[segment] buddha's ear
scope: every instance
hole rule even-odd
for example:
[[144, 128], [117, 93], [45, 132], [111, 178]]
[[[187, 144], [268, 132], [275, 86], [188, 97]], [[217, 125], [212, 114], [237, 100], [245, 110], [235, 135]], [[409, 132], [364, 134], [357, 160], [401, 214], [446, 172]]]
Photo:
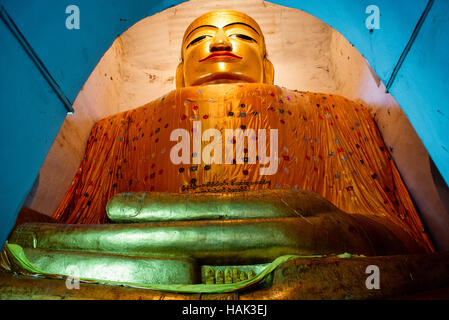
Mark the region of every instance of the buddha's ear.
[[184, 84], [183, 69], [183, 62], [182, 62], [177, 66], [176, 73], [176, 87], [177, 89], [181, 88], [185, 86]]
[[266, 58], [264, 58], [264, 83], [272, 85], [274, 82], [274, 67], [270, 60], [269, 60]]

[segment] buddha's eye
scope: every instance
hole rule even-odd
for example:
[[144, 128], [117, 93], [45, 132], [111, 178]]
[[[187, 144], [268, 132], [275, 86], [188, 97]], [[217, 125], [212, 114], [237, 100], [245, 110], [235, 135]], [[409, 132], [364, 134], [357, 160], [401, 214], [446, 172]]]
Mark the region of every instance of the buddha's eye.
[[257, 44], [257, 41], [251, 37], [243, 34], [233, 34], [228, 37], [234, 37], [248, 41], [256, 42]]
[[197, 38], [196, 38], [192, 41], [190, 42], [186, 48], [186, 49], [192, 45], [193, 45], [199, 42], [208, 37], [211, 37], [208, 35], [205, 35], [201, 36]]

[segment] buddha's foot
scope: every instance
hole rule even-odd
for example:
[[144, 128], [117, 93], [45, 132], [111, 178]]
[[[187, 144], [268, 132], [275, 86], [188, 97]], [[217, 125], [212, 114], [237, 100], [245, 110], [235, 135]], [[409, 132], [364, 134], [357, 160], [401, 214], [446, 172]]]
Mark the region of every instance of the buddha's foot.
[[[256, 286], [243, 290], [222, 293], [218, 291], [206, 293], [200, 290], [195, 293], [186, 293], [182, 291], [166, 291], [118, 286], [104, 285], [96, 283], [80, 283], [80, 290], [74, 290], [67, 287], [65, 280], [45, 279], [14, 274], [10, 272], [0, 272], [0, 299], [30, 299], [35, 300], [52, 299], [103, 299], [112, 300], [116, 299], [135, 300], [149, 299], [154, 300], [177, 300], [184, 299], [229, 300], [234, 299], [249, 300], [316, 299], [350, 299], [354, 300], [367, 299], [387, 299], [407, 296], [408, 299], [446, 299], [449, 292], [449, 252], [432, 254], [344, 258], [335, 257], [301, 258], [290, 260], [279, 265], [271, 274], [271, 281], [262, 286]], [[366, 286], [367, 277], [366, 268], [373, 265], [378, 266], [380, 271], [380, 289], [369, 290]], [[219, 285], [199, 286], [203, 289], [221, 288]], [[424, 291], [426, 294], [414, 295]]]
[[9, 265], [8, 270], [28, 274], [37, 274], [51, 276], [65, 276], [75, 279], [82, 279], [86, 281], [103, 281], [111, 283], [118, 283], [164, 285], [180, 284], [184, 285], [197, 284], [231, 284], [255, 278], [260, 273], [270, 265], [268, 264], [230, 266], [210, 266], [206, 265], [199, 267], [195, 260], [190, 258], [172, 258], [164, 256], [129, 256], [98, 253], [81, 252], [24, 248], [14, 244], [8, 244], [1, 256], [1, 265]]
[[96, 280], [112, 282], [143, 284], [196, 284], [201, 282], [200, 268], [195, 260], [187, 257], [148, 256], [138, 256], [100, 253], [53, 250], [47, 250], [28, 248], [20, 248], [17, 244], [15, 250], [22, 250], [27, 260], [33, 268], [29, 268], [28, 263], [22, 264], [17, 262], [17, 251], [13, 252], [5, 249], [8, 261], [3, 261], [2, 265], [9, 264], [11, 270], [26, 273], [34, 273], [46, 275], [62, 275], [85, 280]]
[[227, 266], [205, 266], [207, 265], [201, 267], [201, 275], [202, 283], [207, 284], [226, 284], [237, 283], [249, 279], [253, 279], [258, 274], [264, 270], [269, 264], [258, 264], [256, 265]]

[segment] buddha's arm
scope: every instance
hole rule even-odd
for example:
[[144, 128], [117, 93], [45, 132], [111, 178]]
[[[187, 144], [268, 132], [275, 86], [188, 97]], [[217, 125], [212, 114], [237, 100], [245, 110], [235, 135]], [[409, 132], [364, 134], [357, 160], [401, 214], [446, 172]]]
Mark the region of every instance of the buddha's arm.
[[124, 193], [114, 196], [108, 203], [106, 208], [108, 216], [112, 221], [121, 223], [144, 222], [182, 221], [191, 220], [215, 220], [265, 218], [300, 217], [305, 217], [320, 213], [339, 210], [329, 202], [312, 192], [289, 190], [260, 190], [256, 192], [234, 193], [222, 194], [202, 193], [188, 194], [164, 193]]

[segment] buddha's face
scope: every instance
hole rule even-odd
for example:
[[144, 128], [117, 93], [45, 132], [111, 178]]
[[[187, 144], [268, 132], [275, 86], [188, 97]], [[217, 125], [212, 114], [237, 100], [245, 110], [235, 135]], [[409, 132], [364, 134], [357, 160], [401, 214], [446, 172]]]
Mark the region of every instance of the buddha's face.
[[[242, 13], [229, 10], [218, 10], [206, 14], [195, 20], [186, 31], [182, 47], [182, 55], [183, 61], [178, 68], [177, 77], [177, 87], [184, 87], [220, 83], [248, 82], [255, 83], [272, 82], [272, 64], [266, 59], [264, 38], [260, 28], [254, 20]], [[267, 68], [271, 75], [267, 77]], [[182, 84], [180, 82], [178, 78], [182, 78]]]

